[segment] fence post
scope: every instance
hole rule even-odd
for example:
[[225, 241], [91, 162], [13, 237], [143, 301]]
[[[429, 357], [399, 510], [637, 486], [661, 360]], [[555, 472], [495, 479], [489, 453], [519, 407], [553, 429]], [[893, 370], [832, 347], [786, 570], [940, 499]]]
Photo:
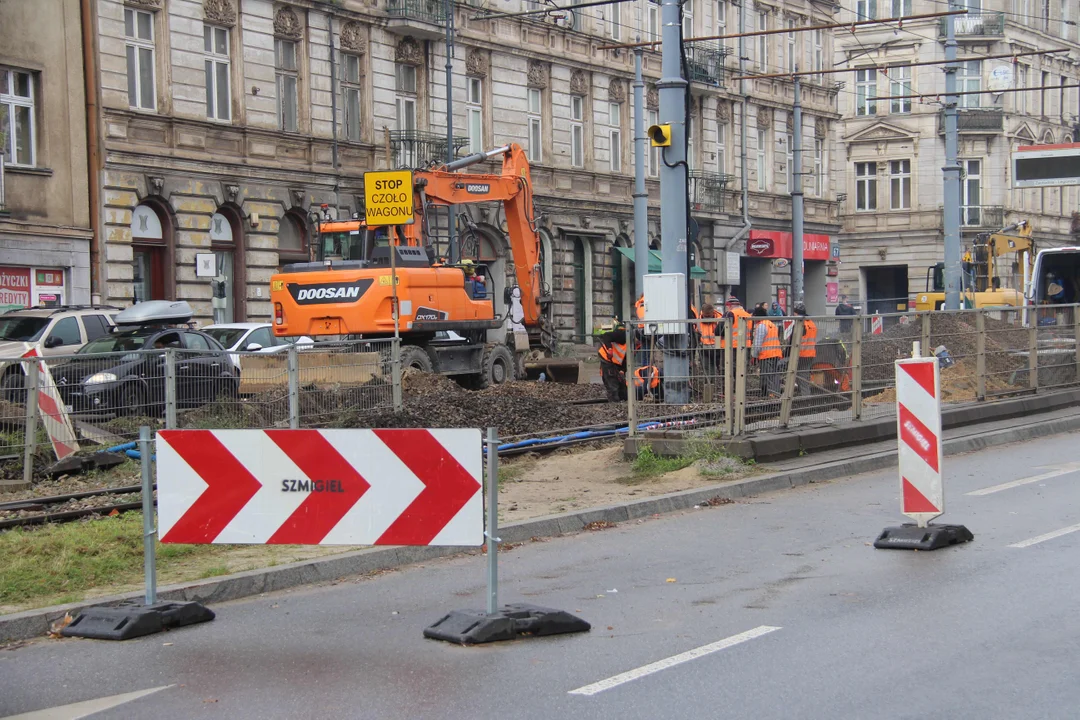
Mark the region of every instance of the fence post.
[[796, 382], [796, 377], [804, 328], [804, 319], [796, 319], [793, 329], [785, 377], [785, 381], [781, 401], [780, 416], [779, 420], [781, 427], [788, 427], [790, 419]]
[[986, 395], [986, 315], [985, 310], [976, 310], [976, 330], [977, 334], [976, 339], [977, 365], [977, 383], [976, 396], [979, 401], [984, 400]]
[[299, 361], [298, 348], [294, 345], [290, 345], [287, 351], [287, 371], [289, 427], [294, 430], [300, 428], [299, 383]]
[[1038, 330], [1037, 319], [1036, 323], [1032, 324], [1029, 329], [1029, 360], [1028, 364], [1029, 380], [1029, 389], [1038, 392], [1038, 360], [1037, 356], [1038, 346], [1038, 338], [1037, 334]]
[[497, 560], [499, 539], [497, 535], [498, 529], [498, 450], [497, 429], [490, 426], [487, 430], [487, 489], [488, 493], [487, 508], [487, 578], [488, 588], [487, 611], [489, 615], [496, 613], [498, 606], [498, 571]]
[[923, 355], [933, 355], [933, 348], [930, 347], [931, 329], [931, 312], [925, 312], [921, 314], [921, 344]]
[[152, 467], [152, 448], [150, 427], [142, 426], [139, 431], [139, 444], [141, 471], [143, 525], [145, 604], [148, 606], [156, 603], [156, 539], [157, 533], [154, 510]]
[[1080, 382], [1080, 305], [1074, 305], [1072, 309], [1073, 313], [1074, 335], [1075, 359], [1076, 368], [1074, 382]]
[[863, 383], [862, 344], [863, 340], [863, 326], [864, 318], [860, 318], [853, 326], [853, 345], [851, 357], [852, 375], [852, 397], [853, 419], [858, 420], [862, 419], [863, 401], [862, 387]]
[[165, 348], [165, 420], [167, 429], [175, 429], [177, 423], [176, 362], [176, 358], [174, 350], [170, 348]]
[[724, 375], [723, 381], [724, 411], [724, 433], [730, 437], [733, 432], [733, 350], [734, 338], [732, 332], [733, 328], [730, 316], [724, 319], [724, 342], [723, 353]]
[[632, 323], [626, 325], [626, 335], [627, 339], [625, 356], [626, 364], [625, 378], [627, 397], [628, 437], [635, 437], [637, 433], [637, 417], [636, 392], [633, 380], [633, 375], [635, 368], [636, 340], [634, 327]]
[[23, 482], [29, 488], [33, 480], [33, 460], [36, 447], [37, 420], [38, 408], [39, 364], [40, 358], [35, 358], [26, 364], [27, 373], [24, 380], [25, 384], [25, 395], [24, 400], [26, 415], [24, 438]]
[[395, 337], [391, 339], [391, 368], [392, 390], [392, 400], [394, 411], [401, 411], [403, 403], [401, 378], [402, 374], [400, 355], [400, 337]]
[[751, 341], [747, 336], [748, 328], [745, 319], [741, 317], [737, 319], [737, 329], [736, 334], [739, 339], [739, 346], [736, 350], [735, 401], [735, 415], [733, 431], [732, 435], [739, 435], [744, 432], [745, 424], [745, 415], [747, 368], [747, 358], [748, 346]]

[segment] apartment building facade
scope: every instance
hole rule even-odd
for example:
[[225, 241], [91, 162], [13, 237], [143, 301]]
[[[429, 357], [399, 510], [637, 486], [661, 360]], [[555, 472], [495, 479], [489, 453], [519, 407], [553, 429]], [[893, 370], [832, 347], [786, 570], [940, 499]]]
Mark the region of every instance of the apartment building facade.
[[[119, 303], [160, 298], [189, 300], [201, 318], [210, 318], [210, 283], [196, 273], [196, 255], [214, 253], [218, 271], [228, 279], [229, 320], [269, 318], [268, 279], [280, 266], [318, 257], [311, 216], [325, 204], [337, 218], [363, 211], [363, 172], [442, 159], [446, 153], [445, 5], [437, 0], [95, 0], [104, 149], [101, 284], [104, 298]], [[546, 15], [502, 17], [479, 4], [454, 4], [455, 51], [452, 63], [454, 148], [458, 155], [516, 141], [528, 150], [542, 237], [545, 277], [555, 297], [556, 327], [565, 341], [587, 341], [595, 329], [615, 316], [627, 317], [634, 301], [632, 245], [633, 131], [633, 53], [601, 46], [659, 37], [659, 4], [641, 1]], [[775, 298], [788, 276], [791, 171], [791, 81], [770, 79], [731, 82], [738, 57], [715, 41], [689, 46], [691, 201], [697, 232], [691, 243], [699, 299], [709, 300], [728, 287], [752, 302]], [[836, 156], [837, 88], [828, 79], [804, 83], [804, 174], [807, 191], [807, 231], [818, 239], [808, 282], [823, 309], [830, 245], [840, 230], [830, 164]], [[746, 45], [749, 71], [782, 71], [790, 66], [827, 67], [833, 56], [831, 33], [793, 31], [832, 17], [810, 0], [747, 3], [747, 27], [793, 30]], [[469, 207], [463, 252], [492, 265], [497, 299], [513, 272], [499, 207]], [[692, 0], [683, 7], [685, 37], [736, 33], [739, 8], [727, 0]], [[647, 156], [650, 248], [659, 246], [659, 154]], [[646, 126], [658, 118], [659, 51], [644, 52]], [[751, 232], [743, 234], [742, 176], [746, 177]], [[746, 167], [740, 149], [743, 99], [745, 90], [747, 126]], [[540, 8], [529, 2], [499, 2], [499, 13]]]
[[89, 302], [91, 293], [89, 206], [82, 31], [79, 0], [41, 0], [35, 3], [0, 3], [0, 27], [4, 39], [0, 46], [0, 311], [13, 308]]
[[[841, 280], [842, 291], [862, 300], [869, 312], [894, 312], [931, 282], [930, 269], [943, 259], [944, 74], [942, 66], [891, 67], [902, 62], [944, 60], [945, 19], [882, 24], [859, 32], [857, 37], [837, 35], [836, 62], [852, 69], [845, 79], [854, 93], [842, 96], [844, 154], [839, 191], [844, 193]], [[1019, 220], [1031, 221], [1039, 245], [1049, 247], [1075, 242], [1073, 214], [1080, 209], [1080, 189], [1074, 186], [1019, 190], [1012, 188], [1011, 153], [1019, 146], [1073, 142], [1080, 117], [1080, 91], [1074, 87], [1080, 80], [1080, 9], [1073, 0], [960, 0], [958, 5], [968, 13], [955, 19], [959, 91], [990, 91], [958, 96], [959, 157], [961, 169], [961, 226], [965, 250], [977, 233], [996, 230]], [[843, 18], [887, 17], [945, 11], [947, 5], [931, 0], [860, 0], [842, 11]], [[987, 56], [1018, 54], [1058, 48], [1065, 52], [993, 59]], [[914, 98], [882, 100], [874, 98], [915, 94]]]

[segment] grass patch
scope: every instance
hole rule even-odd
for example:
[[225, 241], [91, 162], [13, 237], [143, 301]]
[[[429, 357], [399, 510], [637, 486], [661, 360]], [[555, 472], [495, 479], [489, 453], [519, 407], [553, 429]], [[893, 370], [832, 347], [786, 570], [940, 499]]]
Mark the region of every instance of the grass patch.
[[500, 490], [507, 484], [521, 481], [524, 474], [528, 471], [534, 468], [538, 461], [534, 458], [525, 458], [512, 462], [506, 462], [500, 461], [498, 469], [498, 475], [497, 477]]
[[747, 463], [740, 459], [729, 455], [711, 443], [704, 442], [691, 446], [689, 452], [679, 456], [669, 457], [657, 455], [649, 445], [640, 448], [637, 456], [632, 463], [633, 475], [621, 480], [623, 484], [634, 485], [696, 464], [701, 474], [722, 479], [737, 476], [745, 472]]
[[690, 456], [667, 457], [656, 454], [651, 447], [646, 445], [640, 448], [636, 457], [632, 463], [632, 468], [634, 475], [640, 478], [656, 477], [685, 468], [692, 464], [698, 458]]

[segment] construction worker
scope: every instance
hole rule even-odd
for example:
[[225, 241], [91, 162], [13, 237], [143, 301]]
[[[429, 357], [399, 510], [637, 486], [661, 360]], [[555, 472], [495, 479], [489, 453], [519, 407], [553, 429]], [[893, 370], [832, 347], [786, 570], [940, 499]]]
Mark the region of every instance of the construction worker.
[[783, 370], [783, 354], [778, 326], [768, 318], [767, 311], [763, 304], [756, 307], [754, 313], [754, 331], [751, 355], [759, 367], [761, 387], [761, 393], [763, 397], [780, 397], [780, 386]]
[[600, 359], [601, 369], [601, 377], [609, 401], [615, 402], [626, 399], [627, 392], [626, 385], [626, 336], [625, 327], [619, 326], [608, 332], [602, 333], [599, 337], [601, 343], [597, 351]]
[[[743, 308], [739, 300], [736, 296], [732, 295], [728, 298], [726, 305], [725, 319], [730, 319], [732, 324], [733, 343], [731, 348], [736, 349], [744, 347], [739, 336], [738, 320], [741, 318], [747, 320], [745, 323], [745, 330], [748, 335], [752, 330], [752, 323], [748, 320], [752, 315]], [[725, 347], [724, 343], [726, 339], [722, 339], [719, 348]]]
[[804, 303], [798, 301], [793, 308], [794, 314], [802, 318], [803, 326], [802, 338], [799, 350], [797, 373], [800, 392], [804, 390], [809, 391], [810, 372], [816, 358], [817, 325], [813, 320], [806, 317], [806, 309]]
[[717, 338], [718, 321], [723, 316], [717, 312], [712, 304], [707, 303], [703, 306], [700, 317], [702, 321], [699, 326], [699, 331], [701, 352], [700, 356], [702, 368], [707, 375], [715, 375], [721, 361], [718, 359]]

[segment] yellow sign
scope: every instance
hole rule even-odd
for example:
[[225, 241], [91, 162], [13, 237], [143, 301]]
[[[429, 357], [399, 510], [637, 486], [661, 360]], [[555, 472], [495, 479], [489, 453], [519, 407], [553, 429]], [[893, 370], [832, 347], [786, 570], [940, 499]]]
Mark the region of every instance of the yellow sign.
[[380, 171], [364, 173], [364, 186], [366, 209], [366, 225], [373, 226], [412, 224], [414, 220], [413, 203], [413, 184], [411, 171]]
[[282, 291], [284, 288], [284, 282], [280, 280], [274, 280], [271, 287], [272, 291]]
[[[378, 281], [379, 286], [391, 286], [391, 277], [388, 275], [382, 275], [384, 276], [379, 276]], [[397, 276], [396, 280], [396, 284], [400, 284], [401, 278]]]

